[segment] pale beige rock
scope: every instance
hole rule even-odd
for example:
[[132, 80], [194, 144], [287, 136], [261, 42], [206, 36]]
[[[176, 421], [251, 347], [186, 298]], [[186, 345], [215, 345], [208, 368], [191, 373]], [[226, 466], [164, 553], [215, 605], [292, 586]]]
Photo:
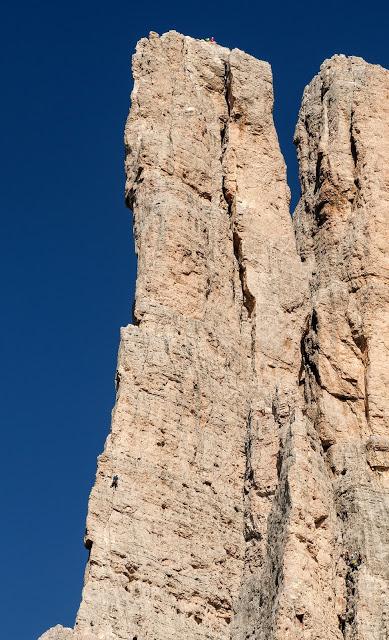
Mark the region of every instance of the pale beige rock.
[[332, 500], [327, 534], [331, 535], [329, 573], [326, 582], [332, 597], [326, 619], [328, 637], [368, 639], [385, 638], [389, 633], [388, 605], [389, 589], [389, 428], [388, 409], [389, 370], [387, 364], [389, 345], [388, 241], [389, 235], [389, 72], [379, 67], [367, 64], [362, 59], [336, 56], [322, 65], [320, 73], [306, 89], [296, 131], [302, 189], [302, 197], [295, 216], [295, 222], [300, 253], [306, 264], [311, 286], [311, 312], [303, 343], [307, 412], [320, 436]]
[[[358, 59], [338, 56], [324, 63], [319, 74], [305, 90], [296, 134], [303, 192], [295, 217], [298, 253], [289, 212], [289, 192], [272, 116], [273, 94], [270, 66], [246, 54], [170, 32], [140, 40], [133, 60], [134, 86], [131, 109], [126, 128], [126, 198], [133, 213], [138, 266], [134, 324], [122, 329], [116, 379], [117, 396], [109, 434], [90, 498], [85, 543], [90, 552], [82, 598], [74, 632], [57, 626], [42, 636], [45, 640], [384, 640], [388, 634], [389, 499], [388, 371], [385, 358], [388, 348], [388, 293], [385, 284], [387, 269], [389, 174], [389, 72]], [[111, 487], [114, 474], [118, 475], [118, 488]]]
[[[81, 633], [91, 629], [98, 640], [125, 638], [213, 638], [242, 637], [251, 622], [247, 594], [255, 572], [254, 589], [263, 575], [259, 555], [267, 556], [266, 524], [277, 482], [277, 462], [282, 424], [289, 423], [291, 410], [296, 401], [302, 315], [301, 270], [289, 214], [289, 192], [272, 116], [273, 94], [270, 66], [247, 55], [171, 32], [161, 37], [153, 34], [139, 42], [133, 62], [135, 84], [125, 138], [126, 145], [127, 199], [133, 211], [138, 265], [134, 324], [122, 330], [117, 377], [117, 402], [113, 413], [112, 430], [100, 461], [89, 505], [86, 540], [90, 555], [76, 628]], [[119, 475], [118, 489], [110, 488], [113, 474]], [[288, 286], [290, 276], [297, 280], [293, 289]]]
[[43, 634], [40, 638], [40, 640], [74, 640], [74, 632], [71, 628], [66, 628], [60, 625], [56, 625], [56, 626], [52, 628]]

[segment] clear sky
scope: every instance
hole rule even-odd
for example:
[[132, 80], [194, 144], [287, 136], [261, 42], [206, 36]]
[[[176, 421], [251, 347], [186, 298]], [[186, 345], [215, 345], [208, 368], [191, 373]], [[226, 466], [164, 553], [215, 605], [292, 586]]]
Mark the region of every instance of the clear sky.
[[96, 456], [101, 452], [109, 427], [114, 391], [113, 383], [120, 326], [130, 323], [136, 266], [132, 243], [130, 215], [123, 204], [123, 130], [131, 89], [130, 58], [137, 40], [152, 30], [162, 33], [172, 28], [195, 37], [213, 36], [224, 46], [237, 47], [272, 63], [276, 95], [275, 118], [294, 196], [298, 196], [295, 153], [291, 142], [302, 92], [323, 61], [335, 53], [358, 55], [389, 68], [389, 11], [387, 2], [338, 0], [299, 2], [193, 1], [157, 1], [23, 0], [3, 3], [0, 17], [2, 135], [0, 195], [1, 209], [1, 388], [2, 460], [0, 548], [1, 552], [1, 636], [9, 640], [34, 640], [52, 624], [73, 625], [79, 599], [87, 554], [82, 545], [88, 495], [95, 476]]

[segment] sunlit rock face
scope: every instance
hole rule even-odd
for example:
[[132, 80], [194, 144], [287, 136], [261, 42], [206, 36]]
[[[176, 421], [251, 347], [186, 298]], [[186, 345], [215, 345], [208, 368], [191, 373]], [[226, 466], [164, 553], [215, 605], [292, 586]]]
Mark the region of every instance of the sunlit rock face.
[[327, 558], [328, 576], [322, 583], [329, 586], [328, 596], [335, 604], [332, 637], [370, 639], [389, 637], [389, 419], [388, 412], [389, 371], [387, 361], [389, 345], [389, 291], [388, 287], [389, 199], [389, 73], [380, 67], [367, 64], [362, 59], [336, 56], [323, 64], [319, 73], [305, 91], [296, 131], [302, 193], [295, 217], [295, 225], [299, 252], [306, 265], [310, 288], [310, 312], [302, 343], [305, 383], [306, 414], [313, 424], [322, 445], [331, 502], [330, 517], [320, 527], [328, 541]]
[[133, 324], [122, 329], [111, 431], [99, 460], [95, 484], [90, 495], [85, 541], [89, 554], [81, 603], [74, 631], [58, 626], [45, 633], [40, 640], [384, 640], [389, 632], [389, 537], [388, 324], [387, 264], [389, 189], [389, 72], [356, 58], [337, 56], [325, 63], [304, 94], [296, 132], [302, 194], [292, 223], [285, 167], [274, 128], [272, 75], [269, 65], [242, 52], [171, 32], [140, 39], [133, 60], [134, 87], [125, 131], [127, 203], [133, 213], [138, 270]]

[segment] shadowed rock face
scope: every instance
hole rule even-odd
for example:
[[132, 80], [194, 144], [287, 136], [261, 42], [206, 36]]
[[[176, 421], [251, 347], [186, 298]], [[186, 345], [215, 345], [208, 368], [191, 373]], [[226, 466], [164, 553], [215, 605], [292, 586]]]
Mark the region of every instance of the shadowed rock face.
[[133, 60], [134, 88], [126, 132], [126, 199], [133, 212], [138, 268], [134, 322], [122, 330], [116, 378], [117, 395], [111, 432], [98, 462], [96, 481], [90, 497], [85, 544], [89, 551], [82, 600], [74, 631], [55, 626], [41, 640], [285, 640], [385, 640], [389, 635], [388, 587], [389, 583], [389, 491], [388, 372], [385, 363], [388, 341], [388, 294], [385, 286], [389, 185], [389, 73], [358, 58], [333, 57], [306, 89], [296, 131], [302, 194], [294, 219], [298, 248], [289, 211], [289, 192], [272, 116], [273, 95], [270, 65], [243, 53], [171, 32], [139, 41]]

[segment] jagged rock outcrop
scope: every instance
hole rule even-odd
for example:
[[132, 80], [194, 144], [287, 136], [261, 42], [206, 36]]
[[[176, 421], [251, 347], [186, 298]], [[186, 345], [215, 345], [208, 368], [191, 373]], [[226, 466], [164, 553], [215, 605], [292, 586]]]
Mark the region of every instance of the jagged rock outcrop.
[[134, 88], [126, 132], [126, 197], [133, 214], [138, 266], [134, 323], [122, 330], [116, 378], [117, 395], [111, 431], [101, 456], [89, 504], [85, 543], [89, 553], [82, 599], [74, 631], [58, 626], [44, 634], [41, 640], [228, 640], [343, 640], [386, 639], [389, 553], [388, 475], [389, 471], [388, 374], [384, 361], [388, 345], [388, 294], [385, 285], [389, 187], [388, 72], [356, 58], [337, 56], [325, 63], [305, 92], [296, 132], [303, 193], [294, 218], [297, 244], [289, 211], [289, 192], [272, 116], [273, 94], [270, 66], [246, 54], [171, 32], [139, 41], [133, 60]]

